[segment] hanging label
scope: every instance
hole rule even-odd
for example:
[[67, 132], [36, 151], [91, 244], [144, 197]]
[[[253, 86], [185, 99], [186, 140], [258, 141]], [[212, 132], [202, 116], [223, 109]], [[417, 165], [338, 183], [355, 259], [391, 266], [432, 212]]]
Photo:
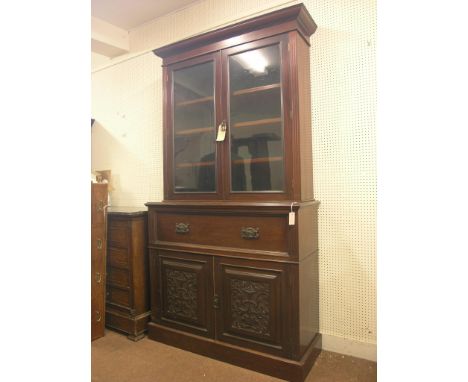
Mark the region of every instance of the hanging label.
[[289, 220], [289, 225], [295, 225], [295, 211], [294, 213], [293, 208], [294, 202], [292, 202], [290, 207]]
[[218, 130], [216, 140], [217, 142], [222, 141], [224, 141], [226, 134], [226, 122], [224, 121], [218, 126]]
[[295, 225], [295, 212], [290, 212], [289, 215], [289, 225]]

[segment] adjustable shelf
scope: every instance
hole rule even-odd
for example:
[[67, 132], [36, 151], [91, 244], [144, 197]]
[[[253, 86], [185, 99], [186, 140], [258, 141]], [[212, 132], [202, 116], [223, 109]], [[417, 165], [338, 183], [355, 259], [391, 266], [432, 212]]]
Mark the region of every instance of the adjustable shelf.
[[209, 97], [198, 98], [193, 100], [185, 101], [180, 102], [176, 103], [176, 107], [186, 106], [200, 104], [208, 102], [213, 100], [213, 96], [207, 96]]
[[209, 161], [207, 162], [192, 162], [180, 163], [176, 165], [176, 168], [188, 168], [197, 167], [210, 166], [214, 166], [215, 162], [213, 161]]
[[240, 164], [262, 163], [276, 162], [284, 160], [282, 156], [277, 156], [275, 157], [264, 157], [247, 159], [243, 159], [233, 160], [232, 163], [237, 165]]
[[279, 117], [277, 118], [271, 118], [242, 122], [236, 123], [232, 126], [235, 128], [245, 127], [252, 126], [258, 126], [272, 124], [281, 123], [283, 118]]
[[204, 128], [200, 128], [190, 129], [179, 131], [174, 134], [177, 136], [183, 136], [188, 135], [199, 134], [207, 132], [211, 132], [213, 131], [213, 127], [206, 127]]
[[273, 84], [261, 86], [250, 88], [243, 89], [235, 91], [231, 95], [236, 96], [248, 94], [252, 94], [256, 93], [270, 90], [280, 88], [280, 83], [276, 83], [274, 84]]

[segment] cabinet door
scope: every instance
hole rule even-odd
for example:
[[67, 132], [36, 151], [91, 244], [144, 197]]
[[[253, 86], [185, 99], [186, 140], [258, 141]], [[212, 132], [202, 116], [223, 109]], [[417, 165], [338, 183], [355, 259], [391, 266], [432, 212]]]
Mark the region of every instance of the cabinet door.
[[216, 277], [215, 286], [216, 298], [220, 300], [217, 306], [216, 317], [217, 339], [237, 345], [278, 355], [286, 355], [290, 352], [288, 338], [290, 337], [289, 328], [290, 315], [288, 314], [291, 310], [286, 293], [287, 289], [287, 276], [286, 266], [276, 263], [225, 258], [216, 258], [215, 263], [215, 273]]
[[221, 178], [219, 174], [219, 155], [216, 140], [216, 131], [221, 119], [219, 94], [221, 85], [220, 76], [220, 54], [216, 53], [175, 64], [165, 68], [166, 86], [166, 105], [165, 113], [166, 139], [166, 164], [165, 168], [167, 181], [165, 192], [167, 199], [189, 199], [194, 197], [208, 199], [216, 199], [220, 197], [222, 187]]
[[155, 302], [158, 307], [157, 319], [165, 325], [204, 336], [213, 337], [213, 309], [212, 305], [213, 293], [212, 270], [212, 258], [208, 256], [174, 252], [157, 251], [157, 272], [151, 274], [157, 274], [157, 285], [159, 300]]
[[287, 44], [288, 40], [286, 34], [245, 44], [224, 50], [222, 58], [223, 68], [223, 84], [225, 84], [225, 100], [229, 140], [227, 156], [226, 181], [229, 199], [272, 199], [286, 199], [291, 195], [290, 186], [286, 180], [291, 178], [291, 164], [287, 148], [291, 138], [289, 112], [289, 78]]

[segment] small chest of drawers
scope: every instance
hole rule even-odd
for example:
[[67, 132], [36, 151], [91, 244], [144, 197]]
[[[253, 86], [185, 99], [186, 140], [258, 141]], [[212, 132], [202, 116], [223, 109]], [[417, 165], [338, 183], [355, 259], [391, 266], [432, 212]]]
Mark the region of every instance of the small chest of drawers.
[[106, 269], [107, 273], [106, 306], [106, 327], [128, 334], [128, 338], [136, 341], [144, 337], [149, 319], [150, 313], [148, 281], [149, 283], [148, 268], [147, 235], [147, 212], [138, 208], [122, 207], [110, 207], [108, 213], [108, 248]]

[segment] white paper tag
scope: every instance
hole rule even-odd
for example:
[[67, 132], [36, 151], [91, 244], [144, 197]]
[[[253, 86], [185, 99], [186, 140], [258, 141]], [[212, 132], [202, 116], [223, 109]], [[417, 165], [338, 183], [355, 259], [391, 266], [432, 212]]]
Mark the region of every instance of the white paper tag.
[[289, 225], [295, 225], [295, 212], [290, 212], [289, 215]]
[[220, 142], [224, 141], [224, 138], [226, 138], [226, 127], [223, 125], [221, 125], [218, 129], [218, 134], [216, 136], [216, 142]]

